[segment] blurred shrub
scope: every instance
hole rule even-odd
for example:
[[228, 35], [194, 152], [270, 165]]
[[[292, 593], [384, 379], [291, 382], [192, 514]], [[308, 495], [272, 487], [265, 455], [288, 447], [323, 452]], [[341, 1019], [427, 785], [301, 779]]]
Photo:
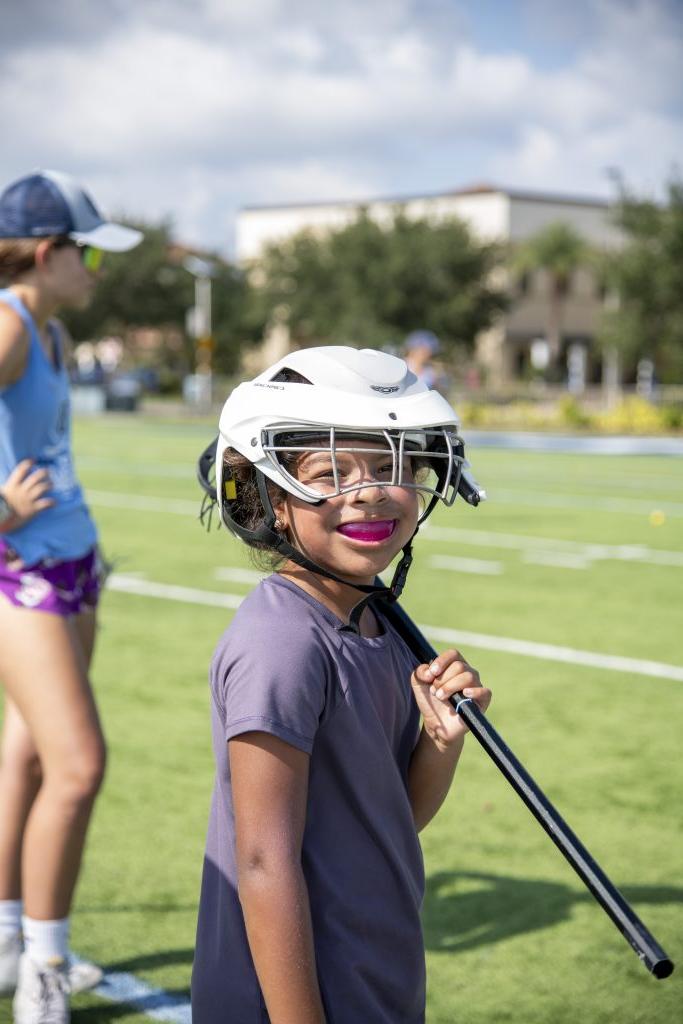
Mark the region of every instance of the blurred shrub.
[[683, 404], [679, 405], [666, 405], [661, 407], [660, 412], [666, 429], [675, 431], [683, 429]]
[[617, 405], [613, 409], [595, 416], [595, 424], [597, 428], [609, 433], [652, 434], [656, 434], [664, 432], [668, 429], [663, 410], [642, 398], [636, 396], [632, 396], [624, 399]]
[[599, 433], [654, 434], [668, 433], [683, 430], [683, 403], [657, 406], [639, 397], [627, 397], [611, 410], [590, 412], [573, 396], [567, 395], [552, 403], [537, 403], [521, 401], [512, 401], [505, 404], [490, 402], [454, 402], [464, 428], [500, 430], [591, 430]]
[[571, 428], [582, 429], [592, 426], [593, 419], [582, 407], [576, 398], [570, 394], [559, 400], [558, 409], [559, 418], [563, 425]]

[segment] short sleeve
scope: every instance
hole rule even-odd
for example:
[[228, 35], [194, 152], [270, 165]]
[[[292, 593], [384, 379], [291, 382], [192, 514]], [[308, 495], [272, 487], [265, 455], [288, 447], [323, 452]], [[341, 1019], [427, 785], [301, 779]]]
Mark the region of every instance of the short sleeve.
[[294, 626], [285, 619], [269, 621], [267, 631], [257, 629], [250, 616], [238, 614], [216, 649], [211, 670], [211, 690], [227, 740], [249, 731], [267, 732], [310, 754], [319, 725], [326, 709], [332, 684], [330, 660], [316, 628], [305, 620]]

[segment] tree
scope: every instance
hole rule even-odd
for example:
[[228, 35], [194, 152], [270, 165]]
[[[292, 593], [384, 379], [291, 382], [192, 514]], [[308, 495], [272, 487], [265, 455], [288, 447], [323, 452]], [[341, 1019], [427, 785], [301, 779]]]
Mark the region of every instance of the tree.
[[[186, 334], [186, 313], [194, 304], [194, 280], [183, 266], [183, 258], [188, 252], [172, 242], [172, 224], [167, 221], [159, 223], [134, 223], [144, 234], [140, 245], [126, 253], [106, 255], [103, 272], [87, 309], [65, 311], [63, 319], [75, 342], [97, 339], [107, 335], [127, 336], [137, 328], [158, 328], [161, 332], [163, 343], [158, 357], [163, 365], [186, 372], [194, 366], [193, 342]], [[213, 309], [213, 333], [216, 345], [214, 363], [221, 372], [234, 372], [245, 333], [250, 340], [257, 336], [258, 322], [249, 324], [247, 317], [247, 284], [239, 271], [216, 255], [209, 255], [216, 269], [212, 285]], [[182, 350], [177, 350], [178, 338], [182, 340]]]
[[497, 246], [475, 242], [462, 222], [455, 220], [436, 222], [410, 219], [401, 212], [382, 225], [362, 211], [354, 222], [341, 230], [321, 235], [309, 230], [268, 248], [259, 267], [254, 299], [263, 316], [286, 318], [292, 339], [299, 344], [349, 343], [370, 345], [397, 344], [413, 329], [429, 328], [439, 335], [446, 349], [463, 346], [471, 351], [477, 333], [487, 327], [508, 302], [505, 293], [492, 285], [490, 278], [499, 256]]
[[186, 311], [193, 302], [193, 287], [191, 277], [169, 256], [172, 250], [171, 227], [167, 221], [157, 224], [137, 223], [133, 225], [143, 231], [143, 240], [138, 246], [126, 253], [106, 253], [103, 271], [88, 307], [83, 310], [72, 310], [65, 313], [64, 318], [75, 340], [93, 339], [105, 333], [121, 333], [130, 327], [162, 327], [168, 325], [184, 326]]
[[513, 256], [513, 267], [520, 274], [542, 270], [547, 274], [549, 285], [548, 311], [546, 326], [546, 336], [552, 360], [557, 360], [561, 350], [563, 315], [572, 277], [575, 272], [589, 257], [588, 245], [568, 223], [558, 221], [547, 225], [520, 245]]
[[636, 198], [622, 184], [620, 198], [615, 211], [615, 219], [625, 236], [625, 246], [606, 258], [606, 279], [613, 298], [612, 307], [604, 316], [599, 336], [602, 345], [618, 349], [626, 370], [632, 372], [638, 360], [649, 359], [654, 362], [659, 377], [663, 382], [680, 383], [683, 378], [683, 180], [674, 177], [667, 185], [667, 200], [663, 203]]
[[265, 322], [253, 308], [250, 302], [250, 289], [247, 279], [239, 268], [213, 256], [214, 274], [212, 281], [212, 334], [215, 346], [212, 361], [214, 371], [230, 376], [237, 371], [242, 348], [262, 338]]

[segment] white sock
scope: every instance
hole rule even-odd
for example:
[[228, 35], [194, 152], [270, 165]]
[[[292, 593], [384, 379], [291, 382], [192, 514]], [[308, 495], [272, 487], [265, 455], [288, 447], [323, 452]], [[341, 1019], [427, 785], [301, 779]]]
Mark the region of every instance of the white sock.
[[0, 900], [0, 938], [6, 938], [15, 935], [21, 931], [21, 925], [23, 905], [21, 900]]
[[47, 921], [34, 919], [24, 916], [22, 921], [25, 951], [34, 962], [40, 965], [48, 965], [56, 959], [67, 959], [68, 953], [69, 927], [69, 918]]

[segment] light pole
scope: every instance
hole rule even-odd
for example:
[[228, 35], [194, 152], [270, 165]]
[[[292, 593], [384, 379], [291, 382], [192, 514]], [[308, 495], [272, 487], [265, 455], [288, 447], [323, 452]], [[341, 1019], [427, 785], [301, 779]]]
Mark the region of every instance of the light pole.
[[195, 303], [191, 320], [191, 332], [195, 339], [195, 392], [197, 404], [207, 407], [211, 405], [212, 389], [212, 355], [214, 344], [212, 333], [212, 310], [211, 279], [215, 274], [214, 264], [195, 256], [189, 256], [184, 261], [183, 266], [194, 277], [195, 291]]

